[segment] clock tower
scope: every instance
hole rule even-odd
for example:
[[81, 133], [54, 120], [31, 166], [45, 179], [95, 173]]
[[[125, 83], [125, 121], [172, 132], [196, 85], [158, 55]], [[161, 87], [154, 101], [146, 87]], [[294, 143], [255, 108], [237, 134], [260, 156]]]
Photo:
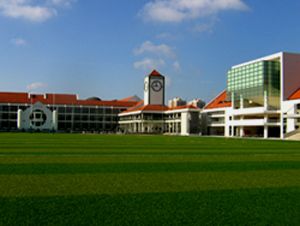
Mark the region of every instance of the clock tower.
[[165, 93], [165, 77], [155, 70], [153, 70], [150, 75], [147, 76], [144, 81], [144, 105], [164, 105]]

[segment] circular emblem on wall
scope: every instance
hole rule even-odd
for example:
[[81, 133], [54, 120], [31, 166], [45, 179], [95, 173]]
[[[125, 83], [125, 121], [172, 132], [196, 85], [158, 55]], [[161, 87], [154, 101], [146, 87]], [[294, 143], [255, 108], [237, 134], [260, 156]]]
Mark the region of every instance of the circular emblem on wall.
[[163, 85], [161, 81], [155, 80], [157, 81], [152, 82], [151, 87], [153, 90], [153, 91], [158, 92], [163, 88]]
[[30, 114], [29, 118], [32, 126], [39, 127], [44, 125], [47, 119], [47, 117], [45, 113], [41, 110], [35, 110]]

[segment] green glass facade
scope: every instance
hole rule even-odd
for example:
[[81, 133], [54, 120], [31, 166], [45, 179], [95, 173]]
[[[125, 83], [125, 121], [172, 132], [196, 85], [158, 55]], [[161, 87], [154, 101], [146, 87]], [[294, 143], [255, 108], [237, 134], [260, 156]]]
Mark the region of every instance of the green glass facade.
[[245, 65], [229, 70], [228, 74], [227, 87], [228, 97], [232, 97], [232, 92], [234, 97], [234, 104], [235, 108], [240, 108], [241, 103], [240, 99], [243, 98], [243, 104], [245, 108], [250, 107], [255, 107], [264, 106], [264, 96], [266, 93], [268, 100], [268, 107], [272, 109], [274, 108], [277, 109], [280, 107], [280, 62], [275, 60], [273, 61], [262, 61], [249, 64]]

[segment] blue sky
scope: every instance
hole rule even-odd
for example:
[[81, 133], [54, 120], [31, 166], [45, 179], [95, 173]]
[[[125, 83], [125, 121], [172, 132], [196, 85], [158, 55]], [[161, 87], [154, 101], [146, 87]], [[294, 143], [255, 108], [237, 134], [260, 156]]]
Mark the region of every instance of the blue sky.
[[280, 51], [300, 52], [300, 1], [290, 0], [276, 0], [272, 1], [262, 0], [132, 0], [128, 1], [112, 0], [0, 0], [0, 91], [28, 91], [37, 93], [50, 92], [79, 94], [81, 98], [96, 96], [105, 99], [120, 98], [136, 94], [142, 97], [143, 89], [143, 79], [154, 67], [167, 77], [167, 98], [179, 96], [185, 99], [201, 98], [207, 101], [226, 88], [226, 72], [232, 65]]

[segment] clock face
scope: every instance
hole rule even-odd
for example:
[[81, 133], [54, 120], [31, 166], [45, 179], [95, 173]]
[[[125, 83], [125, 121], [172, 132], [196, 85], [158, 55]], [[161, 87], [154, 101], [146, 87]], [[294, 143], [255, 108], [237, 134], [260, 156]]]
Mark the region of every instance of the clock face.
[[144, 91], [148, 91], [148, 82], [146, 80], [144, 83]]
[[152, 90], [156, 92], [159, 92], [163, 87], [162, 82], [157, 80], [155, 81], [153, 81], [151, 85]]

